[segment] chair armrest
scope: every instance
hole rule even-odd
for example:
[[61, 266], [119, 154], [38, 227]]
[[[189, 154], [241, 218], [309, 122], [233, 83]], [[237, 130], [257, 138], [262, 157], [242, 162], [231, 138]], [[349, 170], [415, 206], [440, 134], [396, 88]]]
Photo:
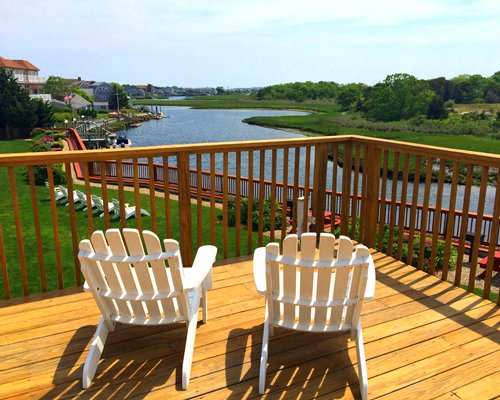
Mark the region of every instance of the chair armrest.
[[368, 274], [365, 292], [364, 300], [373, 300], [375, 293], [376, 276], [375, 271], [375, 266], [372, 258], [370, 257], [368, 269]]
[[198, 288], [209, 274], [215, 261], [217, 252], [217, 247], [210, 245], [204, 245], [199, 248], [197, 252], [191, 269], [186, 268], [185, 271], [190, 270], [188, 275], [186, 273], [186, 280], [184, 289], [189, 291]]
[[258, 293], [262, 294], [266, 294], [266, 275], [265, 277], [266, 269], [266, 247], [260, 247], [255, 250], [253, 258], [253, 266], [254, 280], [256, 287]]

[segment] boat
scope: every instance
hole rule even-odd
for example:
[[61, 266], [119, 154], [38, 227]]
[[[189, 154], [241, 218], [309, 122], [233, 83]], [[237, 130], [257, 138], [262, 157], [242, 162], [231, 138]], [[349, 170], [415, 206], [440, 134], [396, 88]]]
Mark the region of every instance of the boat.
[[118, 132], [115, 141], [112, 145], [113, 148], [127, 148], [132, 147], [132, 143], [130, 139], [127, 136], [125, 132]]
[[129, 122], [128, 127], [139, 127], [143, 124], [138, 122], [132, 122], [134, 123], [130, 123]]

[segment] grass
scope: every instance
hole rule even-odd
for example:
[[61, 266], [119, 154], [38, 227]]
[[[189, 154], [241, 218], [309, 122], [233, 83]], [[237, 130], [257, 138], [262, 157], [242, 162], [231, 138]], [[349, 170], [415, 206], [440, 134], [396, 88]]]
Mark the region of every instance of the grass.
[[[41, 292], [40, 265], [37, 251], [30, 189], [23, 177], [23, 168], [15, 168], [18, 202], [21, 217], [22, 237], [25, 251], [30, 294]], [[4, 191], [5, 195], [0, 197], [0, 227], [2, 231], [12, 297], [23, 296], [15, 226], [10, 191]], [[52, 217], [48, 189], [44, 186], [36, 188], [40, 220], [44, 262], [47, 279], [48, 290], [58, 289]], [[58, 230], [61, 247], [64, 287], [71, 287], [76, 285], [74, 261], [69, 213], [69, 208], [58, 204], [57, 209]], [[31, 150], [29, 141], [17, 141], [0, 141], [0, 153], [25, 152]], [[162, 238], [166, 238], [166, 224], [164, 198], [156, 197], [158, 235]], [[87, 212], [76, 211], [77, 227], [77, 242], [90, 236], [87, 220]], [[171, 200], [170, 205], [172, 238], [179, 240], [179, 216], [178, 203]], [[221, 210], [216, 209], [217, 218], [215, 226], [216, 244], [219, 249], [218, 259], [223, 259]], [[210, 243], [210, 208], [203, 207], [203, 244]], [[193, 246], [196, 250], [198, 245], [196, 236], [197, 228], [196, 207], [192, 205], [193, 235]], [[141, 208], [150, 210], [149, 195], [140, 195]], [[94, 229], [104, 229], [104, 219], [94, 215]], [[247, 231], [241, 229], [242, 255], [246, 250]], [[8, 183], [7, 168], [0, 168], [0, 182]], [[135, 205], [134, 192], [125, 191], [125, 201]], [[143, 229], [151, 229], [152, 221], [150, 217], [142, 217]], [[234, 240], [230, 240], [228, 251], [229, 258], [236, 255]], [[108, 196], [118, 198], [118, 190], [108, 188]], [[102, 195], [101, 187], [91, 187], [92, 194]], [[0, 276], [0, 298], [4, 298], [4, 283]], [[136, 227], [136, 219], [132, 218], [127, 221], [127, 227]], [[235, 228], [228, 228], [229, 238], [235, 238]], [[257, 234], [253, 233], [253, 248], [257, 247]], [[120, 227], [120, 222], [111, 222], [111, 227]], [[75, 189], [83, 190], [82, 185], [75, 185]]]
[[[253, 117], [244, 120], [244, 122], [261, 126], [298, 130], [308, 135], [332, 135], [353, 134], [385, 139], [464, 150], [500, 154], [500, 140], [496, 140], [468, 135], [453, 135], [412, 132], [383, 132], [370, 130], [339, 127], [332, 119], [340, 114], [340, 110], [334, 101], [307, 101], [300, 103], [289, 101], [258, 101], [254, 95], [223, 95], [221, 96], [213, 96], [195, 97], [184, 100], [171, 101], [167, 100], [134, 100], [133, 103], [137, 105], [141, 104], [175, 106], [187, 106], [195, 108], [214, 109], [239, 109], [243, 108], [266, 109], [286, 109], [312, 111], [310, 115], [300, 116]], [[500, 110], [500, 104], [487, 104], [486, 107], [495, 107]], [[462, 106], [473, 107], [478, 107], [482, 105], [476, 104], [474, 105], [457, 105], [457, 109]]]
[[468, 112], [500, 112], [500, 104], [480, 103], [476, 103], [474, 104], [455, 104], [454, 108], [459, 112], [461, 113]]

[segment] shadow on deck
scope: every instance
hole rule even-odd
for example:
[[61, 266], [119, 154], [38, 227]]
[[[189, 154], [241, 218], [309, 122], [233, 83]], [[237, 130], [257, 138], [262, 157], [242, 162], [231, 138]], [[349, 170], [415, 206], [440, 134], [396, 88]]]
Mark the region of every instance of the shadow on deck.
[[[0, 303], [0, 398], [35, 398], [40, 399], [71, 398], [232, 399], [258, 398], [258, 375], [264, 313], [263, 300], [254, 289], [251, 260], [242, 258], [227, 261], [214, 269], [214, 288], [209, 294], [209, 322], [198, 327], [189, 391], [181, 391], [180, 376], [186, 329], [184, 325], [161, 327], [134, 327], [121, 325], [109, 337], [93, 383], [85, 392], [81, 388], [82, 367], [100, 315], [92, 297], [76, 288]], [[379, 253], [374, 253], [377, 270], [377, 287], [374, 301], [365, 303], [362, 318], [368, 369], [370, 399], [490, 399], [498, 395], [500, 347], [500, 308], [492, 303]], [[337, 399], [359, 398], [355, 348], [348, 334], [308, 334], [276, 329], [276, 335], [271, 339], [266, 398]]]

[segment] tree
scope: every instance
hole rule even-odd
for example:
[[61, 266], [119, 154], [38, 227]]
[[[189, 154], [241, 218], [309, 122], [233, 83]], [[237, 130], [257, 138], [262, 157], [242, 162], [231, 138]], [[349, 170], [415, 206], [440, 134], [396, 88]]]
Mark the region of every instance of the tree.
[[117, 110], [118, 109], [117, 104], [117, 95], [118, 93], [118, 97], [119, 107], [120, 109], [128, 106], [128, 96], [126, 92], [120, 84], [113, 82], [110, 84], [112, 87], [112, 93], [109, 99], [109, 108]]
[[353, 84], [348, 84], [342, 87], [337, 97], [337, 102], [341, 107], [342, 111], [356, 111], [360, 108], [362, 103], [364, 99], [362, 90], [360, 89], [359, 85], [352, 83]]
[[393, 121], [412, 118], [417, 115], [426, 115], [431, 101], [434, 96], [434, 92], [429, 87], [427, 82], [418, 80], [414, 76], [402, 73], [390, 75], [382, 82], [374, 86], [373, 89], [367, 92], [367, 98], [364, 106], [367, 116], [374, 120], [389, 121]]
[[95, 102], [94, 101], [93, 97], [86, 92], [81, 88], [79, 86], [73, 85], [69, 87], [69, 93], [81, 95], [80, 96], [83, 98], [93, 104]]
[[59, 76], [49, 76], [44, 87], [44, 91], [49, 94], [50, 94], [54, 97], [63, 97], [70, 93], [70, 86], [67, 81], [67, 80]]
[[221, 86], [217, 86], [219, 87], [216, 87], [217, 94], [224, 94], [226, 93], [224, 88]]
[[8, 72], [0, 67], [0, 129], [0, 139], [11, 139], [12, 135], [11, 128], [31, 128], [35, 126], [51, 126], [54, 122], [52, 109], [50, 105], [39, 99], [30, 99], [28, 92], [19, 86], [16, 79]]

